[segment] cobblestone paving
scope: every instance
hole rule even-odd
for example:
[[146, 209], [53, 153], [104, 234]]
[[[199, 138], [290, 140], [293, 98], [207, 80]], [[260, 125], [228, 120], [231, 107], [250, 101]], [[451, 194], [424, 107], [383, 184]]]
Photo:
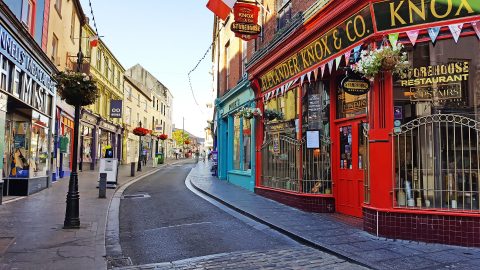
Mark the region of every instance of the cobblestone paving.
[[152, 269], [171, 270], [173, 269], [178, 270], [217, 269], [234, 269], [238, 270], [245, 269], [334, 269], [338, 270], [357, 269], [368, 269], [361, 266], [351, 263], [329, 254], [307, 247], [301, 247], [297, 248], [279, 249], [264, 251], [252, 251], [223, 253], [200, 257], [177, 261], [126, 267], [120, 268], [113, 268], [119, 270], [143, 270]]

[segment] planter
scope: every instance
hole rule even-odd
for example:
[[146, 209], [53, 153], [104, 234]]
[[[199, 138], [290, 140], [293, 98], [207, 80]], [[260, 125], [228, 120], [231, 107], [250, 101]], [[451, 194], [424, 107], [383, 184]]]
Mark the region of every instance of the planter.
[[72, 72], [59, 72], [54, 77], [57, 82], [57, 92], [61, 98], [67, 103], [74, 106], [86, 106], [94, 103], [98, 97], [99, 93], [96, 82], [92, 77], [84, 73]]

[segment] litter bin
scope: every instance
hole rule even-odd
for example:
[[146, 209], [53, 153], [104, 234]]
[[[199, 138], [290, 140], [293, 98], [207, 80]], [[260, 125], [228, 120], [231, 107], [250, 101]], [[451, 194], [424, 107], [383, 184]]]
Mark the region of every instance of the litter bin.
[[164, 162], [164, 158], [163, 153], [157, 153], [156, 152], [155, 157], [157, 161], [157, 164], [163, 164]]

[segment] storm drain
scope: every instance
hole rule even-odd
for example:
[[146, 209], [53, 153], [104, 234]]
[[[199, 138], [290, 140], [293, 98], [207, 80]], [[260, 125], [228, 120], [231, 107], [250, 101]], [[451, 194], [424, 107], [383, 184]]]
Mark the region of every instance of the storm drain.
[[144, 198], [148, 198], [152, 197], [148, 194], [144, 193], [140, 194], [127, 194], [122, 196], [122, 199], [129, 199]]

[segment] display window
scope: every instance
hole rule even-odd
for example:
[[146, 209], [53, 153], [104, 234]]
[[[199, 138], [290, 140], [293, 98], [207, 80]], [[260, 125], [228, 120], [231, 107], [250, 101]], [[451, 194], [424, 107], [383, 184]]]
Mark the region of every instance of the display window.
[[81, 143], [81, 148], [82, 162], [86, 162], [88, 163], [92, 162], [92, 155], [91, 150], [92, 152], [93, 132], [93, 128], [82, 124], [81, 127], [81, 134], [82, 138]]
[[480, 207], [479, 191], [480, 187], [480, 146], [480, 115], [479, 111], [480, 99], [480, 44], [476, 36], [461, 37], [456, 43], [453, 39], [438, 40], [434, 43], [428, 42], [418, 44], [414, 47], [407, 45], [406, 49], [411, 67], [397, 77], [394, 83], [394, 127], [395, 167], [394, 206], [404, 208], [437, 209], [453, 211], [458, 210], [478, 211]]
[[44, 116], [34, 111], [32, 113], [31, 143], [30, 152], [30, 177], [47, 176], [48, 166], [49, 162], [48, 161], [49, 153], [48, 142], [49, 144], [48, 134], [49, 128], [48, 123], [49, 119], [45, 116]]
[[246, 171], [250, 170], [252, 165], [251, 162], [252, 157], [251, 156], [251, 120], [237, 115], [232, 116], [233, 122], [233, 158], [232, 156], [233, 165], [232, 169], [240, 171]]

